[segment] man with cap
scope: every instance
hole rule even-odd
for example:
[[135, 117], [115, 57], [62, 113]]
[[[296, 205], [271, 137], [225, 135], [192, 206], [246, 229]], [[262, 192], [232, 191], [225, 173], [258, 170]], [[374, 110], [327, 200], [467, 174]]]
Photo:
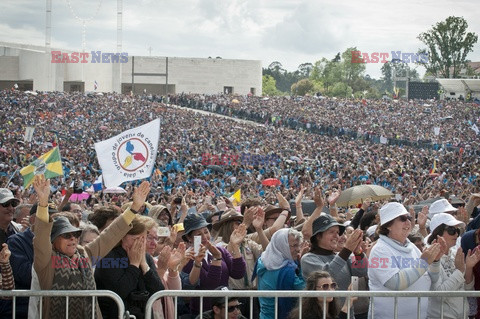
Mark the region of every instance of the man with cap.
[[5, 242], [8, 237], [16, 233], [20, 232], [20, 227], [13, 222], [15, 207], [19, 205], [20, 200], [14, 197], [13, 193], [9, 189], [5, 188], [0, 188], [0, 244]]
[[[33, 225], [24, 231], [10, 236], [7, 240], [11, 253], [10, 260], [15, 281], [16, 289], [25, 290], [31, 290], [32, 272], [32, 265], [34, 260], [33, 243], [34, 234], [33, 231], [37, 207], [36, 203], [30, 208], [29, 215], [29, 224]], [[16, 318], [27, 318], [28, 314], [28, 306], [29, 300], [28, 296], [23, 298], [17, 298], [16, 311]], [[50, 214], [58, 213], [53, 204], [49, 204], [48, 209], [49, 216]]]
[[[202, 317], [205, 319], [247, 319], [242, 314], [240, 308], [241, 304], [238, 299], [238, 297], [232, 297], [228, 298], [228, 303], [225, 308], [225, 297], [211, 297], [212, 306], [211, 310], [202, 313]], [[226, 286], [220, 286], [214, 290], [228, 291], [229, 290]], [[225, 317], [225, 309], [227, 312], [229, 316]], [[195, 318], [200, 319], [200, 314]]]

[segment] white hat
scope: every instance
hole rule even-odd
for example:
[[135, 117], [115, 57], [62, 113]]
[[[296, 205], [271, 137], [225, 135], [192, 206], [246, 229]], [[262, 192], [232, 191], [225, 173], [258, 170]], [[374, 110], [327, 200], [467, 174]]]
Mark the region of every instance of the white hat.
[[399, 216], [404, 215], [409, 215], [409, 213], [403, 205], [397, 202], [390, 202], [386, 204], [380, 209], [380, 225], [383, 225], [396, 218]]
[[441, 199], [432, 203], [430, 207], [429, 206], [429, 211], [428, 215], [431, 219], [435, 215], [439, 213], [444, 213], [448, 212], [457, 211], [457, 209], [450, 204], [447, 199]]
[[376, 230], [378, 226], [379, 225], [373, 225], [369, 227], [366, 231], [366, 235], [369, 237], [373, 236], [374, 235]]
[[460, 226], [465, 227], [465, 224], [457, 219], [451, 215], [447, 213], [439, 213], [435, 215], [434, 215], [432, 219], [431, 218], [430, 227], [431, 233], [438, 227], [443, 224], [447, 225], [448, 226], [457, 226], [462, 225]]

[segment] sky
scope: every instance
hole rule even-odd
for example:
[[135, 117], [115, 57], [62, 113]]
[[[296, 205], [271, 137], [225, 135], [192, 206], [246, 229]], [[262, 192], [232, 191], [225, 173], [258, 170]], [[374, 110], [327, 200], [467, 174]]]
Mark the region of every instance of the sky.
[[[480, 21], [478, 17], [478, 0], [406, 0], [402, 1], [374, 0], [363, 1], [345, 0], [133, 0], [123, 0], [123, 36], [122, 51], [130, 55], [213, 58], [261, 60], [264, 67], [277, 60], [289, 71], [295, 71], [301, 63], [314, 63], [324, 57], [331, 59], [351, 46], [367, 53], [392, 51], [415, 52], [424, 47], [416, 37], [451, 15], [464, 17], [470, 26], [468, 30], [480, 34]], [[71, 50], [82, 50], [82, 20], [86, 20], [85, 51], [115, 52], [117, 40], [117, 0], [52, 0], [52, 47]], [[45, 45], [45, 0], [0, 0], [0, 41], [41, 45]], [[367, 64], [366, 73], [375, 78], [381, 77], [381, 63]], [[468, 59], [480, 62], [480, 44], [478, 41]], [[419, 74], [424, 75], [424, 68], [417, 67]]]

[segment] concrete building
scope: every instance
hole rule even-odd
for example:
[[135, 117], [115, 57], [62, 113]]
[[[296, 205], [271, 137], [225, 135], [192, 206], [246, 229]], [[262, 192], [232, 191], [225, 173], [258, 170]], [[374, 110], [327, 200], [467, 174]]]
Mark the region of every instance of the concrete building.
[[0, 89], [10, 89], [17, 83], [18, 89], [25, 90], [52, 91], [93, 91], [104, 92], [141, 93], [145, 92], [155, 94], [178, 93], [195, 93], [210, 94], [225, 93], [262, 95], [262, 65], [260, 60], [239, 60], [227, 59], [131, 56], [126, 53], [118, 54], [97, 51], [82, 53], [52, 48], [50, 53], [45, 51], [45, 47], [22, 44], [0, 42]]

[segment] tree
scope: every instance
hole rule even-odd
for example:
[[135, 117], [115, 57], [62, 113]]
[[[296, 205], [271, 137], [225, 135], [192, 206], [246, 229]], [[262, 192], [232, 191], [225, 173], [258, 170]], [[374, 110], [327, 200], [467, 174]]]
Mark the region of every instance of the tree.
[[425, 60], [418, 63], [422, 65], [431, 73], [439, 75], [445, 78], [457, 78], [462, 68], [466, 66], [466, 59], [469, 52], [473, 51], [473, 46], [478, 40], [478, 36], [472, 32], [466, 32], [468, 25], [467, 21], [461, 17], [450, 16], [444, 21], [439, 22], [430, 30], [422, 33], [417, 37], [428, 47], [419, 51], [419, 55], [428, 54]]
[[295, 83], [291, 86], [291, 90], [292, 94], [303, 96], [308, 93], [312, 91], [314, 87], [314, 85], [310, 80], [306, 79], [303, 79]]
[[276, 82], [274, 78], [270, 75], [264, 75], [262, 78], [262, 94], [265, 95], [272, 96], [279, 95], [279, 93], [276, 87]]
[[352, 63], [352, 51], [360, 51], [355, 47], [351, 48], [347, 48], [342, 54], [342, 60], [345, 81], [347, 85], [353, 88], [354, 87], [354, 83], [357, 79], [362, 77], [366, 67], [365, 63]]
[[383, 76], [381, 80], [383, 83], [382, 87], [382, 91], [385, 92], [392, 93], [393, 91], [393, 77], [391, 63], [389, 62], [385, 62], [381, 68], [381, 72]]
[[334, 84], [332, 89], [330, 93], [331, 96], [333, 96], [345, 98], [351, 98], [353, 92], [352, 88], [343, 82], [338, 82]]
[[299, 75], [305, 78], [309, 78], [310, 76], [310, 74], [313, 68], [313, 64], [311, 63], [303, 63], [298, 66], [298, 71]]

